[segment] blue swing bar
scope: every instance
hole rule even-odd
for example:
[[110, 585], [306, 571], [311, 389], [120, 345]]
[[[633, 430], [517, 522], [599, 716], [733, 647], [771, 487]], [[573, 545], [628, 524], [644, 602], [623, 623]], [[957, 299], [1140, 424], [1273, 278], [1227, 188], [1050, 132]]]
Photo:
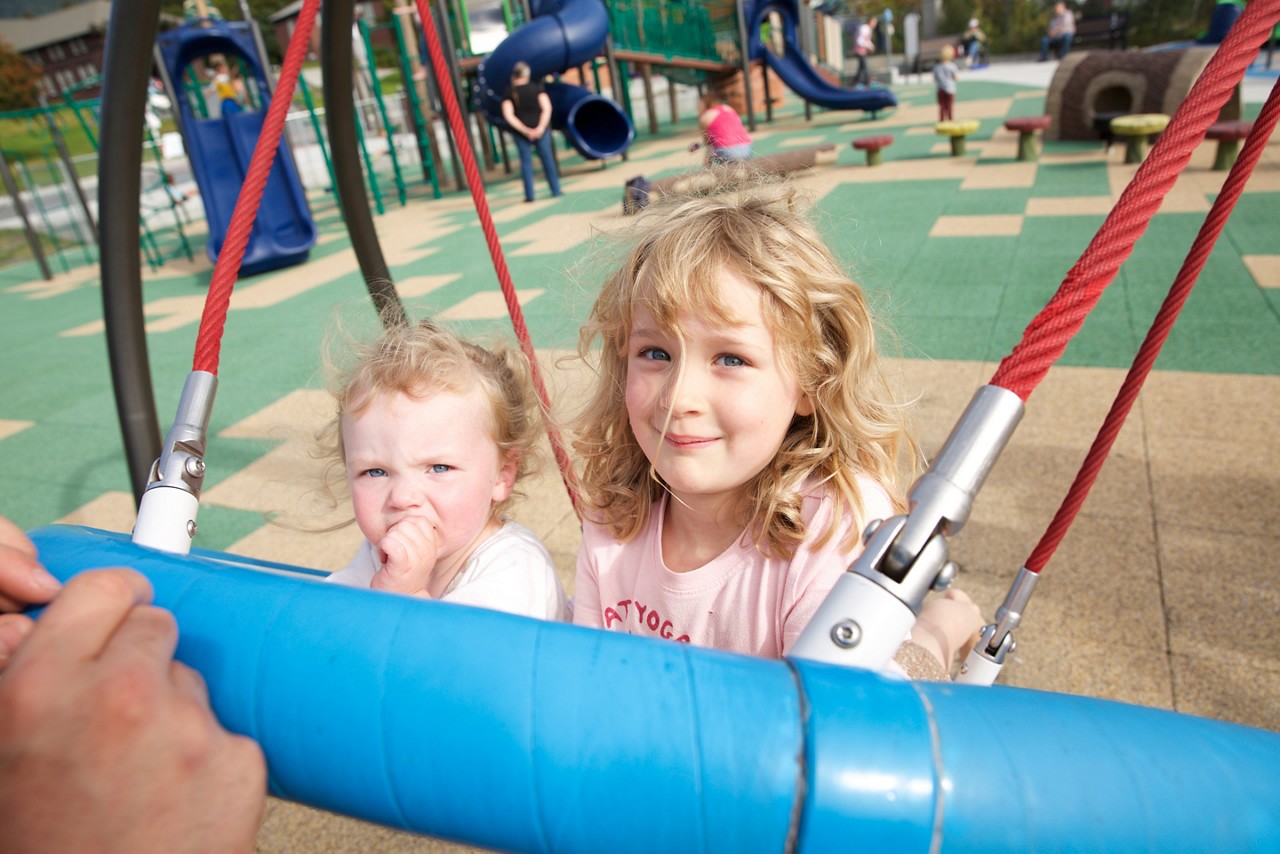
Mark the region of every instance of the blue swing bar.
[[866, 671], [797, 660], [766, 660], [441, 603], [316, 583], [322, 573], [199, 550], [184, 558], [137, 547], [125, 535], [54, 525], [31, 533], [43, 561], [62, 579], [96, 566], [130, 565], [152, 579], [157, 604], [174, 612], [182, 634], [176, 656], [203, 674], [223, 725], [260, 741], [269, 762], [271, 792], [281, 797], [391, 826], [502, 850], [831, 851], [857, 845], [874, 850], [1280, 850], [1280, 734], [1112, 701], [1012, 688], [906, 682]]

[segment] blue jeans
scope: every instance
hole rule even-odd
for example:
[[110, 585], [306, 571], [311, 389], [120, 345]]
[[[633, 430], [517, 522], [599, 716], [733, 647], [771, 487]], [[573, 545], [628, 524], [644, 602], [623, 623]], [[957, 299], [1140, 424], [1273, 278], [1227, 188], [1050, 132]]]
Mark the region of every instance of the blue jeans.
[[1054, 39], [1047, 35], [1042, 36], [1040, 60], [1047, 60], [1049, 53], [1051, 47], [1055, 48], [1059, 59], [1063, 58], [1069, 52], [1073, 38], [1074, 33], [1066, 33]]
[[520, 133], [512, 133], [519, 155], [524, 191], [526, 201], [533, 201], [535, 197], [532, 157], [532, 148], [536, 147], [553, 197], [561, 195], [558, 174], [552, 148], [551, 135], [549, 129], [536, 142], [532, 142]]

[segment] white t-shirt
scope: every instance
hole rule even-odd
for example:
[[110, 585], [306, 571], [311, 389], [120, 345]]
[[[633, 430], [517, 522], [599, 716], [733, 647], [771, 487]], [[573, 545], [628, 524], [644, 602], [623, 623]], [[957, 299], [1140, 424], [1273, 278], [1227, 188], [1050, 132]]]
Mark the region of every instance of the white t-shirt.
[[[441, 600], [547, 620], [566, 621], [570, 619], [569, 604], [547, 549], [529, 529], [513, 521], [506, 521], [501, 529], [478, 546], [441, 596]], [[347, 567], [328, 576], [327, 581], [349, 586], [368, 588], [373, 577], [381, 566], [377, 548], [366, 540]]]
[[[874, 519], [888, 519], [894, 512], [889, 496], [879, 484], [866, 476], [857, 478], [864, 509], [859, 520], [846, 512], [832, 537], [819, 549], [812, 548], [812, 532], [790, 558], [768, 558], [741, 536], [720, 555], [696, 570], [677, 573], [668, 569], [662, 557], [661, 534], [667, 501], [658, 501], [644, 529], [628, 543], [620, 543], [607, 529], [586, 521], [577, 566], [574, 619], [577, 624], [640, 635], [666, 638], [735, 652], [777, 658], [788, 652], [833, 586], [863, 547], [858, 539], [848, 551], [841, 545], [853, 526]], [[802, 513], [808, 532], [824, 529], [832, 516], [832, 501], [823, 488], [805, 497]]]

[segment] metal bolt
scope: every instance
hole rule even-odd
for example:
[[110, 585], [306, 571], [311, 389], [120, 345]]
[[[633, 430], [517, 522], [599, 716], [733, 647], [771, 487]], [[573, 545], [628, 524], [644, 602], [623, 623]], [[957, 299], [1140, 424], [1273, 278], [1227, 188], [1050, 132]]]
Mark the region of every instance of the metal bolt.
[[952, 561], [948, 561], [943, 565], [931, 588], [936, 591], [943, 591], [949, 588], [954, 582], [960, 569], [959, 565]]
[[205, 469], [205, 465], [202, 459], [198, 457], [188, 457], [184, 466], [187, 474], [192, 477], [198, 478], [203, 476]]
[[857, 645], [861, 639], [862, 632], [858, 623], [851, 619], [845, 619], [836, 624], [831, 631], [831, 637], [834, 643], [841, 648], [848, 649]]
[[197, 525], [195, 520], [188, 520], [187, 525], [187, 531], [189, 538], [194, 539], [197, 531]]

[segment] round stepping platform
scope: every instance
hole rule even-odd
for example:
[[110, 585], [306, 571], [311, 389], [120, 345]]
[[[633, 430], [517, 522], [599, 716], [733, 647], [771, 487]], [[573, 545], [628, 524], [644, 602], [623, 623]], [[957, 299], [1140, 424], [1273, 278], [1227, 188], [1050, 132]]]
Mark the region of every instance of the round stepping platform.
[[1145, 156], [1148, 138], [1163, 131], [1167, 127], [1170, 117], [1164, 114], [1147, 113], [1121, 116], [1113, 119], [1110, 124], [1110, 129], [1113, 134], [1127, 138], [1125, 163], [1141, 163]]
[[1037, 115], [1010, 118], [1004, 122], [1004, 128], [1019, 133], [1019, 143], [1017, 161], [1038, 161], [1038, 151], [1035, 141], [1035, 132], [1047, 129], [1052, 122], [1052, 117], [1048, 115]]
[[874, 135], [861, 137], [853, 140], [851, 144], [854, 149], [866, 152], [868, 166], [876, 166], [882, 162], [881, 149], [892, 144], [895, 138], [891, 135], [885, 134], [883, 135]]
[[1253, 128], [1253, 121], [1245, 120], [1237, 120], [1214, 123], [1206, 130], [1206, 139], [1218, 141], [1213, 169], [1219, 171], [1228, 170], [1234, 163], [1238, 153], [1240, 141], [1246, 138]]
[[965, 136], [977, 131], [980, 126], [979, 120], [951, 120], [936, 122], [935, 129], [937, 134], [949, 137], [951, 142], [951, 157], [962, 156], [965, 152]]

